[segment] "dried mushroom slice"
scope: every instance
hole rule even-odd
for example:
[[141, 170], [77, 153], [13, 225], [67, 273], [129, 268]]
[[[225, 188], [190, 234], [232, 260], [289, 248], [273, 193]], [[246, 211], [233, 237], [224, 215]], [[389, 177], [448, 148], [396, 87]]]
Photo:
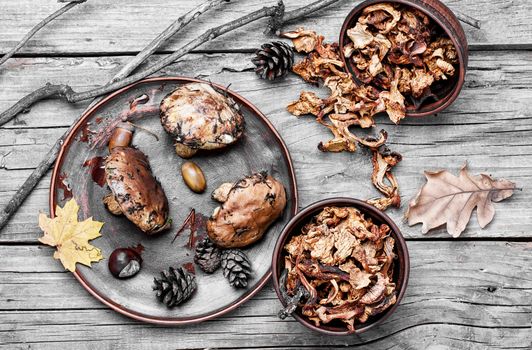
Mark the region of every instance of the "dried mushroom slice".
[[394, 6], [388, 3], [380, 3], [363, 8], [362, 14], [363, 14], [359, 20], [359, 23], [370, 24], [377, 28], [381, 34], [385, 34], [391, 31], [397, 24], [401, 18], [401, 12], [395, 9]]
[[287, 110], [295, 116], [299, 116], [307, 114], [312, 114], [316, 116], [320, 114], [323, 102], [315, 93], [307, 91], [302, 91], [300, 95], [299, 100], [293, 102], [287, 106]]
[[396, 124], [397, 124], [405, 117], [406, 109], [404, 102], [404, 96], [400, 92], [398, 88], [400, 74], [397, 72], [392, 83], [389, 91], [382, 91], [379, 96], [382, 100], [385, 106], [385, 109], [390, 119]]
[[371, 204], [379, 209], [383, 210], [391, 206], [399, 207], [401, 199], [400, 198], [397, 180], [391, 171], [402, 159], [402, 157], [399, 153], [390, 151], [389, 149], [385, 147], [371, 149], [373, 154], [372, 161], [373, 165], [372, 182], [379, 191], [384, 194], [384, 197], [375, 199], [368, 200], [368, 203]]
[[313, 31], [305, 30], [302, 28], [297, 29], [299, 30], [294, 31], [284, 32], [279, 35], [282, 37], [292, 39], [294, 47], [297, 52], [302, 52], [309, 53], [315, 50], [316, 46], [317, 46], [318, 42], [323, 40], [323, 36], [318, 37], [318, 35]]
[[[409, 61], [413, 56], [417, 61], [439, 46], [418, 45], [416, 41], [404, 33], [392, 31], [386, 35], [369, 31], [368, 27], [377, 21], [377, 16], [383, 21], [388, 22], [393, 21], [393, 15], [389, 12], [376, 8], [368, 13], [368, 24], [359, 24], [348, 32], [354, 41], [345, 47], [350, 51], [346, 54], [356, 63], [355, 74], [360, 82], [377, 82], [380, 89], [372, 85], [357, 85], [339, 61], [338, 45], [334, 44], [323, 44], [323, 37], [307, 31], [292, 32], [287, 36], [293, 38], [306, 36], [317, 39], [312, 43], [313, 50], [302, 60], [293, 67], [293, 71], [309, 83], [317, 84], [321, 81], [330, 90], [329, 97], [321, 98], [312, 92], [303, 91], [298, 100], [289, 104], [287, 108], [289, 112], [297, 116], [308, 114], [314, 115], [316, 120], [331, 131], [333, 138], [318, 145], [319, 150], [329, 152], [355, 152], [360, 144], [374, 150], [384, 145], [388, 135], [382, 131], [377, 138], [369, 137], [359, 137], [353, 132], [354, 127], [369, 128], [375, 125], [374, 116], [385, 111], [396, 124], [406, 116], [405, 94], [409, 97], [408, 101], [416, 107], [433, 96], [430, 91], [431, 75], [420, 69], [414, 70], [404, 67], [393, 69], [391, 64], [384, 59], [400, 47], [399, 55], [407, 54]], [[370, 203], [381, 209], [385, 209], [389, 206], [399, 204], [398, 190], [390, 191], [373, 177], [374, 184], [378, 190], [384, 189], [384, 197], [370, 200]], [[390, 168], [383, 174], [395, 181]], [[381, 13], [371, 20], [369, 13]], [[445, 41], [440, 41], [440, 46], [447, 48]], [[415, 23], [425, 23], [421, 19]]]
[[347, 35], [352, 40], [354, 50], [366, 48], [366, 47], [373, 42], [374, 36], [368, 30], [365, 24], [358, 23], [352, 28], [347, 30]]

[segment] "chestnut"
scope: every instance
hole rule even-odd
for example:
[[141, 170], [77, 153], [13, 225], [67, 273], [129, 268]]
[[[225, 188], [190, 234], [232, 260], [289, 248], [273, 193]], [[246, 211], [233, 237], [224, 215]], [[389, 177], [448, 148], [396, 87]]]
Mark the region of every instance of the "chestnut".
[[108, 266], [111, 273], [114, 277], [122, 279], [131, 277], [137, 274], [141, 270], [142, 259], [139, 253], [135, 249], [129, 248], [116, 248], [109, 257]]

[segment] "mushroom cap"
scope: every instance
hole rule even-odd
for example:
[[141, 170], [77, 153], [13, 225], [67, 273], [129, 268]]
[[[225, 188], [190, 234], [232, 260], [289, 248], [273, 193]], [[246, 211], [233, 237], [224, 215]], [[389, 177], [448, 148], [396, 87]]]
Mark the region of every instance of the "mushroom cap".
[[282, 213], [286, 205], [286, 193], [282, 183], [265, 173], [256, 173], [237, 182], [228, 190], [228, 185], [224, 184], [217, 190], [215, 190], [213, 198], [223, 201], [222, 205], [216, 208], [207, 223], [207, 232], [212, 241], [222, 248], [235, 248], [247, 246], [257, 241], [263, 236], [267, 229]]
[[168, 220], [168, 200], [160, 183], [153, 175], [146, 155], [141, 151], [135, 148], [129, 147], [114, 147], [105, 161], [106, 181], [123, 213], [128, 219], [136, 225], [144, 232], [148, 234], [152, 234], [161, 231], [167, 227]]
[[244, 119], [238, 108], [237, 104], [229, 97], [222, 94], [214, 89], [211, 85], [203, 83], [189, 83], [179, 87], [166, 96], [161, 102], [160, 109], [161, 124], [167, 132], [175, 137], [176, 142], [192, 149], [201, 149], [210, 150], [224, 147], [237, 141], [242, 135], [244, 128]]

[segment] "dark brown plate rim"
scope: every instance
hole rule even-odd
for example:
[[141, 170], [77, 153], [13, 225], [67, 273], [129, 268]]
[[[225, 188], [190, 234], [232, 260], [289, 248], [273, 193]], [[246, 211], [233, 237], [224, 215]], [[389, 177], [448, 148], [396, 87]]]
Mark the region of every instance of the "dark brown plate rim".
[[381, 323], [389, 317], [396, 309], [400, 303], [406, 291], [408, 284], [410, 268], [410, 261], [409, 254], [406, 242], [400, 230], [393, 220], [384, 212], [361, 200], [347, 197], [334, 197], [321, 200], [313, 203], [298, 212], [286, 225], [279, 236], [275, 246], [272, 261], [273, 284], [275, 292], [284, 308], [286, 304], [281, 295], [278, 280], [278, 266], [282, 265], [281, 258], [284, 244], [287, 239], [293, 232], [294, 228], [298, 227], [301, 222], [306, 220], [318, 210], [328, 206], [353, 206], [389, 225], [394, 236], [403, 253], [402, 257], [403, 261], [403, 274], [400, 278], [402, 283], [401, 288], [398, 294], [396, 303], [389, 308], [376, 320], [352, 331], [347, 330], [343, 331], [336, 331], [321, 327], [316, 326], [296, 312], [291, 315], [300, 323], [311, 330], [324, 334], [337, 336], [357, 334], [365, 332]]
[[[52, 174], [49, 198], [50, 211], [51, 217], [55, 217], [55, 211], [56, 203], [54, 194], [57, 190], [59, 178], [59, 170], [62, 166], [65, 155], [79, 130], [90, 117], [102, 106], [123, 93], [141, 84], [153, 82], [202, 83], [210, 84], [219, 89], [225, 90], [238, 102], [250, 109], [259, 120], [268, 127], [282, 149], [291, 182], [291, 200], [293, 204], [290, 219], [298, 212], [298, 198], [296, 177], [289, 151], [280, 135], [264, 114], [245, 98], [221, 85], [199, 79], [177, 76], [163, 76], [144, 79], [120, 89], [108, 95], [86, 111], [70, 131], [62, 145]], [[199, 316], [179, 318], [154, 317], [133, 311], [99, 294], [98, 290], [86, 280], [77, 269], [73, 274], [79, 282], [91, 295], [104, 304], [114, 310], [129, 317], [140, 321], [154, 324], [174, 326], [197, 323], [218, 317], [235, 309], [259, 292], [264, 286], [272, 275], [271, 265], [269, 270], [262, 276], [254, 288], [250, 289], [238, 299], [227, 306]]]

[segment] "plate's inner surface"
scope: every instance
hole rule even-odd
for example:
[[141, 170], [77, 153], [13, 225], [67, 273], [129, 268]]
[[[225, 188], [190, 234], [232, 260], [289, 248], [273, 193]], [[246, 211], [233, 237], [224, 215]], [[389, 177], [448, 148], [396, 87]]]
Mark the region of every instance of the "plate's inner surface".
[[[68, 196], [62, 188], [69, 187], [80, 206], [80, 220], [91, 216], [96, 220], [105, 222], [101, 237], [91, 242], [102, 250], [105, 259], [89, 268], [78, 264], [78, 272], [96, 294], [126, 310], [141, 316], [179, 321], [209, 315], [230, 306], [252, 291], [270, 268], [272, 254], [277, 237], [294, 210], [294, 191], [290, 166], [285, 156], [282, 145], [271, 130], [253, 110], [235, 98], [245, 118], [246, 125], [243, 138], [236, 144], [217, 152], [203, 153], [192, 158], [202, 169], [207, 179], [207, 190], [202, 194], [196, 194], [188, 189], [181, 178], [180, 167], [184, 160], [176, 155], [171, 137], [165, 133], [160, 123], [158, 109], [161, 99], [184, 81], [169, 80], [144, 82], [107, 101], [86, 119], [86, 124], [77, 129], [75, 136], [67, 146], [57, 175], [54, 197], [57, 204], [63, 205]], [[189, 230], [182, 232], [172, 244], [172, 239], [192, 208], [208, 217], [218, 204], [210, 198], [210, 193], [223, 182], [232, 182], [246, 175], [265, 169], [286, 186], [288, 203], [283, 216], [272, 225], [263, 238], [253, 246], [244, 248], [252, 263], [253, 273], [247, 289], [236, 289], [230, 286], [220, 269], [210, 276], [195, 267], [198, 287], [192, 298], [180, 306], [170, 309], [157, 301], [151, 287], [155, 276], [159, 276], [160, 271], [169, 267], [192, 263], [194, 251], [186, 246], [189, 239]], [[94, 181], [91, 172], [91, 166], [82, 166], [96, 157], [105, 157], [108, 152], [106, 147], [91, 149], [91, 142], [87, 140], [88, 131], [99, 131], [112, 119], [130, 109], [130, 102], [143, 94], [149, 95], [149, 102], [137, 106], [138, 110], [146, 110], [142, 118], [134, 120], [135, 124], [156, 134], [160, 141], [147, 132], [137, 129], [132, 142], [148, 156], [154, 174], [161, 182], [169, 201], [170, 211], [169, 217], [174, 221], [171, 229], [155, 237], [145, 235], [123, 216], [114, 216], [105, 209], [101, 199], [108, 191], [106, 184], [101, 186]], [[135, 246], [140, 243], [144, 247], [142, 269], [137, 276], [126, 280], [117, 280], [109, 273], [106, 260], [115, 248]]]

